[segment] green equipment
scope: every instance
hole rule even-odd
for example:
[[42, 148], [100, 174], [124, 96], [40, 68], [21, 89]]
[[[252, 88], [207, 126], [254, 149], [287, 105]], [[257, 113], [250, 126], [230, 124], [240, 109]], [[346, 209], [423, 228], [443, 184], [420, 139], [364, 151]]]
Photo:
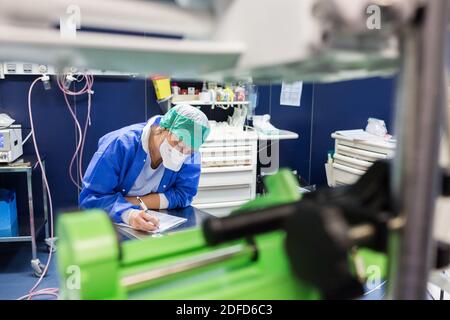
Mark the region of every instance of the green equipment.
[[[57, 231], [59, 236], [58, 267], [61, 280], [61, 298], [66, 299], [311, 299], [351, 297], [361, 294], [361, 290], [357, 290], [364, 280], [367, 268], [361, 268], [361, 260], [367, 266], [378, 266], [381, 278], [386, 275], [386, 259], [384, 254], [373, 251], [372, 239], [374, 235], [373, 223], [362, 224], [358, 220], [356, 229], [343, 222], [345, 235], [352, 241], [338, 241], [330, 246], [333, 240], [344, 235], [326, 231], [311, 218], [314, 214], [321, 216], [322, 212], [317, 211], [323, 204], [313, 196], [309, 199], [301, 199], [298, 189], [298, 182], [288, 170], [281, 170], [275, 175], [267, 177], [265, 183], [269, 194], [251, 201], [228, 217], [208, 219], [201, 227], [167, 234], [159, 237], [119, 242], [116, 231], [107, 214], [99, 210], [63, 214], [59, 219]], [[307, 223], [312, 223], [308, 232], [306, 226], [298, 228], [305, 238], [310, 236], [313, 241], [297, 243], [299, 234], [290, 230], [300, 222], [291, 218], [304, 216], [308, 218]], [[329, 253], [327, 260], [317, 259], [316, 254], [308, 251], [307, 246], [320, 255], [323, 249]], [[339, 278], [327, 283], [316, 278], [330, 279], [323, 272]], [[328, 238], [324, 242], [308, 233], [314, 230], [321, 237]], [[357, 243], [368, 244], [368, 249], [356, 249]], [[317, 270], [316, 276], [310, 274], [312, 268]]]

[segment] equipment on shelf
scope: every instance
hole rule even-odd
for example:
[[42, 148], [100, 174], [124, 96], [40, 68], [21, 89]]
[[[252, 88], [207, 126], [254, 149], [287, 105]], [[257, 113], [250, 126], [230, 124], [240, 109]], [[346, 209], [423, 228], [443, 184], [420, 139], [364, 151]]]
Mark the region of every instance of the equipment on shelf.
[[280, 132], [280, 130], [273, 126], [270, 122], [270, 120], [271, 116], [269, 114], [265, 114], [263, 115], [253, 116], [253, 126], [257, 131], [267, 135], [273, 135], [271, 134], [278, 135]]
[[23, 153], [22, 140], [22, 132], [21, 125], [12, 124], [5, 128], [0, 128], [0, 163], [9, 163], [14, 161], [19, 158]]
[[192, 86], [182, 88], [175, 82], [172, 83], [172, 92], [173, 96], [172, 100], [174, 103], [190, 101], [196, 101], [207, 104], [208, 103], [216, 103], [245, 102], [250, 93], [248, 90], [247, 85], [241, 84], [229, 84], [225, 85], [225, 88], [219, 86], [215, 83], [208, 83], [208, 86], [204, 80], [200, 91], [200, 87], [197, 88]]

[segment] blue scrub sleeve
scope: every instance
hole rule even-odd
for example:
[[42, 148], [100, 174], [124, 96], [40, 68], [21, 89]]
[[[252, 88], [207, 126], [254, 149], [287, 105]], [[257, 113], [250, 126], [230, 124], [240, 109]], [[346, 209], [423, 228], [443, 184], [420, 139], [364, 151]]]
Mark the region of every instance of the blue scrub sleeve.
[[195, 153], [192, 157], [193, 163], [185, 164], [182, 166], [179, 172], [177, 172], [176, 178], [174, 183], [164, 194], [169, 202], [168, 209], [181, 208], [189, 206], [197, 192], [201, 170], [200, 161], [200, 153]]
[[84, 209], [95, 208], [99, 208], [105, 210], [116, 223], [122, 223], [122, 213], [130, 209], [138, 209], [139, 207], [132, 204], [125, 199], [121, 192], [117, 191], [119, 184], [121, 171], [126, 155], [126, 148], [123, 141], [119, 139], [115, 139], [102, 151], [101, 149], [95, 153], [88, 167], [83, 180], [83, 188], [80, 194], [80, 207]]

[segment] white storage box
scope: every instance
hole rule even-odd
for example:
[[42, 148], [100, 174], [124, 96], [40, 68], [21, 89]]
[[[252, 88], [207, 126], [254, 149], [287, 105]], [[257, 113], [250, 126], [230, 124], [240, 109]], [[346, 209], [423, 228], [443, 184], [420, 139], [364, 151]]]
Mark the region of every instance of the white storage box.
[[372, 166], [375, 161], [392, 158], [395, 151], [395, 141], [386, 141], [376, 136], [370, 134], [362, 130], [348, 130], [346, 131], [337, 131], [330, 136], [335, 140], [335, 152], [333, 162], [325, 164], [328, 186], [336, 186], [353, 184]]

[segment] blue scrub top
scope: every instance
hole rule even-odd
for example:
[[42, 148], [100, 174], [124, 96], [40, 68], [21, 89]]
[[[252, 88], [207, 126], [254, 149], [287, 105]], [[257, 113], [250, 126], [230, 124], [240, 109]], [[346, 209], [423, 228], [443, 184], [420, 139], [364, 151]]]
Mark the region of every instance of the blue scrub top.
[[[99, 139], [98, 149], [91, 160], [82, 181], [82, 189], [79, 200], [80, 207], [84, 209], [99, 208], [108, 212], [114, 222], [122, 223], [121, 214], [130, 209], [139, 209], [139, 207], [132, 204], [123, 198], [128, 194], [147, 160], [147, 155], [142, 146], [141, 137], [145, 123], [141, 123], [122, 128], [107, 134]], [[157, 189], [157, 193], [163, 193], [168, 201], [168, 209], [179, 208], [189, 206], [197, 192], [201, 169], [200, 153], [196, 152], [190, 156], [190, 161], [186, 161], [178, 172], [165, 168], [163, 176]], [[153, 119], [155, 125], [159, 124], [161, 116]]]

